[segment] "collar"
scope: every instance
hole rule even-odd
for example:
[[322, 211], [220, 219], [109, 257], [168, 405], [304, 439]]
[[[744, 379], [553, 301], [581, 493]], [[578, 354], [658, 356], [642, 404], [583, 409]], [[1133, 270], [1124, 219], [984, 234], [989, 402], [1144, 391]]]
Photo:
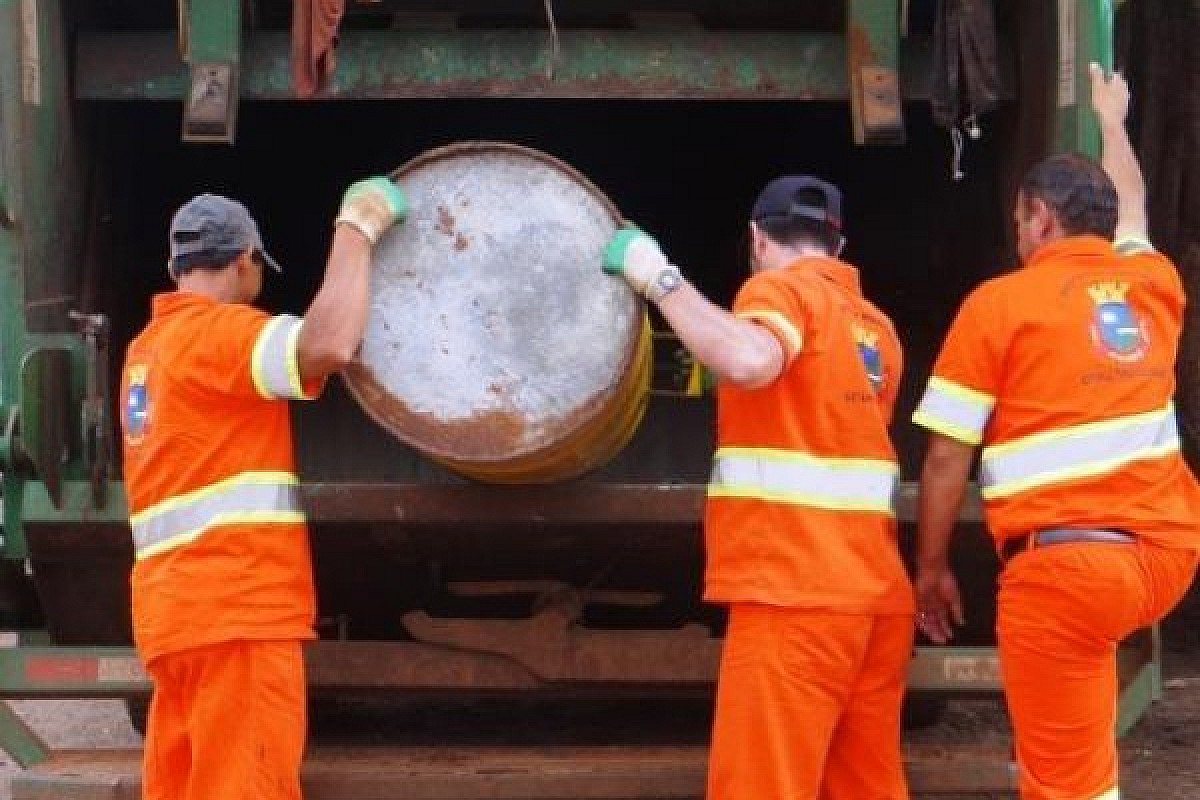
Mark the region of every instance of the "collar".
[[218, 305], [218, 301], [210, 296], [192, 291], [179, 290], [155, 294], [151, 303], [152, 317], [160, 317], [172, 314], [183, 309]]
[[1102, 237], [1094, 235], [1074, 235], [1061, 238], [1044, 244], [1035, 250], [1026, 261], [1025, 268], [1032, 268], [1045, 264], [1060, 264], [1065, 263], [1074, 264], [1081, 260], [1087, 260], [1114, 256], [1112, 243]]
[[788, 264], [784, 269], [791, 270], [796, 269], [815, 273], [828, 280], [844, 290], [857, 295], [862, 295], [859, 272], [856, 268], [835, 258], [822, 256], [804, 256]]

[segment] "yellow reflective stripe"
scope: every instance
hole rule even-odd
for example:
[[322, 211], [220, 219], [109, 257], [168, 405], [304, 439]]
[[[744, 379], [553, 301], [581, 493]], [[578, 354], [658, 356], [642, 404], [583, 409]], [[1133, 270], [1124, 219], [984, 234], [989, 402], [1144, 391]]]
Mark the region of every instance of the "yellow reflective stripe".
[[978, 406], [989, 408], [994, 407], [996, 400], [994, 396], [935, 375], [929, 379], [927, 386], [934, 389], [959, 398]]
[[137, 549], [135, 560], [141, 560], [194, 541], [209, 530], [216, 527], [235, 524], [302, 524], [306, 520], [302, 511], [248, 511], [246, 512], [226, 512], [218, 514], [201, 527], [181, 533], [147, 546]]
[[789, 358], [803, 351], [803, 334], [792, 322], [789, 318], [780, 312], [769, 310], [748, 310], [736, 312], [736, 316], [740, 318], [764, 323], [785, 337]]
[[956, 383], [937, 376], [932, 376], [912, 418], [914, 423], [968, 444], [979, 444], [995, 404], [995, 398], [983, 392]]
[[708, 491], [710, 497], [752, 499], [842, 511], [863, 511], [891, 513], [898, 481], [898, 466], [895, 462], [860, 458], [824, 458], [801, 452], [771, 448], [725, 447], [716, 451]]
[[829, 469], [862, 470], [876, 471], [882, 474], [898, 474], [899, 468], [895, 462], [881, 459], [830, 457], [821, 457], [799, 451], [739, 446], [725, 446], [717, 449], [713, 458], [732, 457], [749, 457], [782, 461], [789, 461], [822, 466]]
[[942, 419], [937, 418], [922, 410], [916, 410], [911, 418], [913, 422], [932, 431], [964, 443], [977, 446], [982, 440], [982, 433], [955, 424]]
[[275, 334], [275, 329], [285, 322], [285, 317], [281, 315], [271, 318], [263, 328], [256, 340], [252, 353], [251, 366], [252, 379], [257, 392], [266, 399], [274, 399], [275, 397], [268, 385], [264, 368], [267, 346]]
[[199, 500], [216, 495], [232, 487], [241, 485], [264, 484], [299, 485], [299, 480], [296, 474], [284, 471], [254, 471], [240, 473], [209, 485], [168, 499], [160, 502], [129, 516], [130, 524], [137, 524], [146, 522], [156, 516], [173, 511]]
[[751, 499], [784, 504], [798, 505], [836, 511], [853, 511], [885, 514], [891, 516], [895, 514], [891, 503], [851, 500], [831, 496], [806, 493], [771, 491], [756, 487], [709, 484], [706, 496], [714, 498]]
[[982, 456], [986, 459], [1018, 452], [1047, 442], [1100, 433], [1129, 426], [1137, 425], [1174, 413], [1173, 404], [1168, 404], [1166, 408], [1132, 415], [1094, 422], [1032, 434], [1018, 439], [984, 448]]
[[1048, 431], [985, 449], [980, 467], [984, 498], [1001, 497], [1053, 483], [1105, 474], [1132, 462], [1165, 457], [1178, 451], [1181, 445], [1173, 405], [1165, 409]]
[[1114, 250], [1122, 255], [1135, 255], [1155, 251], [1154, 246], [1144, 234], [1125, 234], [1117, 237], [1113, 244]]
[[286, 345], [286, 358], [288, 378], [291, 386], [291, 396], [296, 399], [313, 399], [305, 392], [300, 374], [298, 360], [298, 344], [299, 336], [303, 326], [302, 318], [299, 323], [294, 325], [289, 332]]
[[275, 317], [262, 328], [252, 353], [252, 376], [256, 389], [262, 397], [274, 399], [306, 399], [300, 377], [298, 362], [298, 341], [303, 322], [301, 318], [286, 313]]
[[1091, 800], [1119, 800], [1120, 796], [1119, 788], [1114, 786], [1114, 787], [1090, 799]]
[[981, 495], [986, 499], [1006, 497], [1030, 489], [1054, 483], [1059, 483], [1103, 474], [1136, 461], [1156, 459], [1171, 455], [1180, 450], [1179, 442], [1170, 444], [1150, 446], [1102, 461], [1096, 461], [1081, 465], [1043, 472], [1022, 480], [986, 486], [981, 489]]

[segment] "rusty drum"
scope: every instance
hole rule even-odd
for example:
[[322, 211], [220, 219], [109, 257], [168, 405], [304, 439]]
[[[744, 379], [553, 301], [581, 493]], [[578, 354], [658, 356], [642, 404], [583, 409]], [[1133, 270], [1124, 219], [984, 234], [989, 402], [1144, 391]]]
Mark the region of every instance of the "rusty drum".
[[348, 387], [366, 412], [394, 436], [468, 478], [497, 483], [535, 483], [569, 479], [607, 462], [629, 441], [644, 412], [652, 365], [651, 337], [643, 303], [623, 282], [600, 272], [601, 251], [621, 219], [611, 202], [580, 173], [542, 152], [506, 143], [464, 142], [427, 152], [397, 170], [393, 177], [404, 187], [411, 204], [410, 216], [378, 242], [372, 262], [370, 316], [359, 356], [345, 374]]

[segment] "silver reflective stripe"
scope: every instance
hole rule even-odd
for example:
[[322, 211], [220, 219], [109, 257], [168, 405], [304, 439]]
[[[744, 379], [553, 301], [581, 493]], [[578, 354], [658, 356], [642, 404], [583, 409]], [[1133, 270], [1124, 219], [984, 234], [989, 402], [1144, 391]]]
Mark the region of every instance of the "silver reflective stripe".
[[898, 466], [885, 460], [821, 458], [793, 451], [753, 448], [720, 448], [715, 455], [708, 496], [753, 499], [833, 510], [893, 513], [898, 477]]
[[995, 403], [994, 397], [935, 376], [931, 378], [920, 403], [913, 416], [914, 422], [932, 430], [970, 444], [979, 444]]
[[194, 540], [213, 526], [238, 523], [280, 523], [303, 522], [298, 483], [294, 478], [279, 480], [263, 479], [278, 473], [254, 474], [250, 473], [160, 504], [146, 511], [131, 516], [130, 521], [137, 557], [142, 558]]
[[297, 343], [303, 320], [295, 316], [284, 314], [272, 318], [264, 327], [255, 344], [252, 357], [252, 376], [256, 388], [263, 397], [286, 399], [307, 399], [300, 378], [297, 360]]
[[1153, 246], [1148, 239], [1140, 235], [1128, 235], [1118, 238], [1114, 243], [1114, 250], [1121, 255], [1133, 255], [1156, 252]]
[[1120, 796], [1119, 787], [1114, 787], [1090, 799], [1092, 800], [1119, 800]]
[[1170, 405], [1162, 410], [1038, 434], [984, 449], [981, 465], [982, 494], [987, 498], [1001, 497], [1044, 485], [1107, 473], [1133, 461], [1160, 457], [1179, 451], [1180, 445], [1174, 408]]

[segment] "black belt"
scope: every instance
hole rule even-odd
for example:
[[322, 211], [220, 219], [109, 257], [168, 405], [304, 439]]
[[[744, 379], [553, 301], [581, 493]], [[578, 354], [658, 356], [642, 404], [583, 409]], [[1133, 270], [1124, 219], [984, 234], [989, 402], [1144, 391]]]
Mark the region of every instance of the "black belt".
[[1015, 555], [1028, 549], [1057, 544], [1080, 542], [1091, 542], [1129, 544], [1136, 542], [1136, 537], [1128, 531], [1119, 529], [1071, 528], [1050, 528], [1010, 538], [1004, 541], [1001, 548], [1001, 560], [1006, 563]]

